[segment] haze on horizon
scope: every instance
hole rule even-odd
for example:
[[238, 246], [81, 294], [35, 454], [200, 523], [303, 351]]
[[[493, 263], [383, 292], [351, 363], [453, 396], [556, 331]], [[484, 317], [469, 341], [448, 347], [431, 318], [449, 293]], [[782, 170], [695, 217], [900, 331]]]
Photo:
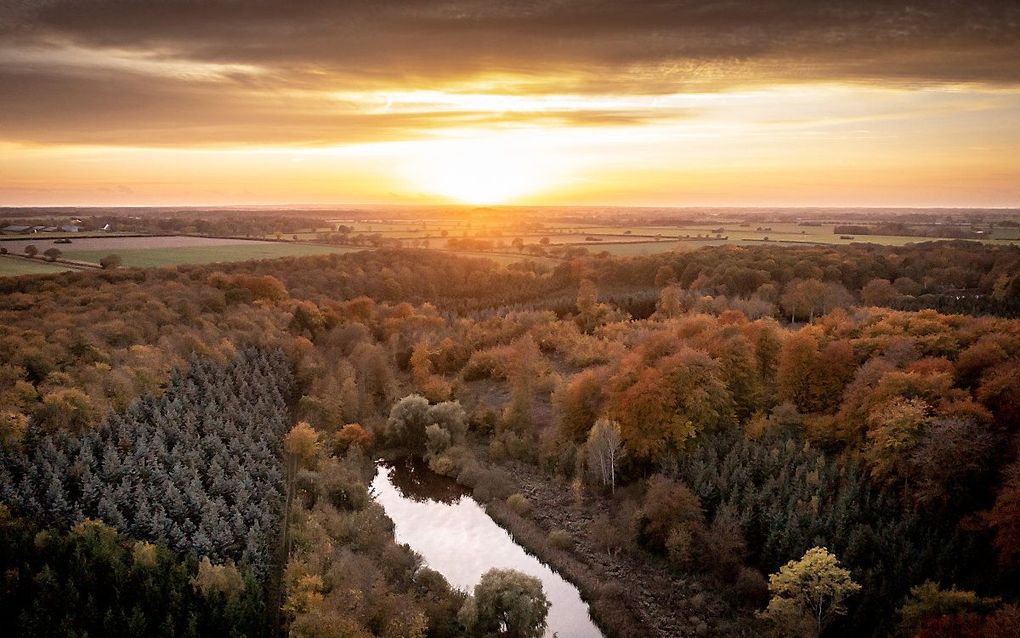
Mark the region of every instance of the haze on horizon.
[[564, 0], [529, 2], [438, 1], [214, 0], [17, 0], [0, 4], [0, 205], [323, 204], [520, 204], [724, 206], [1020, 206], [1020, 3], [1008, 0], [913, 2], [822, 0], [731, 2]]

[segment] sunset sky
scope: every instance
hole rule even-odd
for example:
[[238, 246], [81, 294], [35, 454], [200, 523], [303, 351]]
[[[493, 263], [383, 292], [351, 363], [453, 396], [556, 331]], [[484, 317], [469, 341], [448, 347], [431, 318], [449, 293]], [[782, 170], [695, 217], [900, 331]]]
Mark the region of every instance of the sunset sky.
[[392, 0], [0, 0], [0, 205], [291, 204], [396, 203], [679, 205], [1020, 206], [1020, 3], [938, 0], [919, 2], [809, 0], [726, 2], [563, 0], [512, 2]]

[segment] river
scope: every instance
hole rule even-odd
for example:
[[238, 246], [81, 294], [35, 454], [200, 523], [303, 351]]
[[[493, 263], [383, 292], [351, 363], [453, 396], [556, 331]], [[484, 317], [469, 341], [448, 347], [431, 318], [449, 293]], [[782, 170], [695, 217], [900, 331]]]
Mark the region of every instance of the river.
[[452, 585], [470, 593], [486, 571], [493, 568], [511, 568], [539, 578], [550, 604], [546, 638], [602, 638], [602, 634], [590, 618], [588, 606], [581, 598], [578, 589], [516, 543], [506, 531], [495, 523], [466, 491], [450, 479], [435, 474], [419, 463], [401, 462], [393, 465], [380, 463], [372, 486], [373, 495], [394, 522], [396, 542], [408, 545], [422, 556], [428, 566], [443, 574]]

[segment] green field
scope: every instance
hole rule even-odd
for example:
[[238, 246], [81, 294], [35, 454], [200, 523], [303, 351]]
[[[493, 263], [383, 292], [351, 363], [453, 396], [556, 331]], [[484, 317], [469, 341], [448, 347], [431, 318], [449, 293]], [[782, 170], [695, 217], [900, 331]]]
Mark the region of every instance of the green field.
[[101, 258], [112, 253], [121, 256], [124, 267], [154, 267], [183, 264], [201, 264], [266, 259], [295, 256], [306, 256], [333, 253], [345, 253], [362, 249], [357, 248], [291, 243], [253, 243], [249, 244], [236, 244], [221, 246], [198, 246], [96, 251], [92, 250], [77, 251], [71, 250], [64, 252], [64, 258], [98, 263]]
[[[549, 229], [551, 242], [560, 243], [560, 237], [574, 237], [578, 234], [629, 233], [633, 236], [661, 234], [664, 238], [686, 235], [693, 237], [700, 235], [707, 239], [715, 238], [714, 230], [722, 228], [721, 235], [727, 238], [727, 242], [739, 245], [754, 245], [768, 238], [768, 242], [800, 244], [810, 243], [840, 245], [855, 243], [869, 243], [892, 246], [898, 246], [929, 241], [939, 241], [941, 238], [904, 235], [853, 235], [853, 239], [843, 239], [834, 230], [835, 224], [826, 223], [815, 226], [803, 226], [796, 223], [765, 221], [748, 225], [720, 222], [697, 224], [629, 226], [594, 225], [563, 225]], [[998, 245], [1020, 242], [1015, 229], [998, 229], [986, 239], [969, 240]], [[621, 254], [639, 254], [624, 250]]]
[[[378, 234], [412, 245], [418, 240], [427, 239], [431, 248], [447, 248], [449, 239], [467, 238], [493, 242], [497, 251], [512, 251], [511, 242], [518, 237], [523, 239], [525, 246], [536, 245], [544, 238], [550, 247], [560, 245], [584, 246], [594, 253], [605, 251], [615, 255], [643, 255], [675, 250], [691, 250], [701, 246], [727, 243], [750, 247], [765, 242], [774, 245], [845, 245], [853, 243], [869, 243], [891, 246], [898, 246], [940, 239], [906, 235], [857, 235], [846, 238], [834, 232], [835, 224], [830, 222], [808, 225], [785, 221], [740, 222], [731, 220], [694, 223], [636, 225], [594, 224], [575, 225], [552, 222], [542, 229], [521, 230], [482, 224], [429, 222], [367, 223], [356, 222], [347, 224], [355, 229], [355, 235]], [[998, 229], [986, 238], [970, 240], [1000, 245], [1006, 243], [1020, 243], [1015, 229]], [[305, 232], [296, 234], [299, 240], [316, 239], [315, 233]], [[586, 241], [589, 236], [599, 237], [603, 241]], [[448, 237], [440, 237], [441, 230], [447, 231]], [[615, 242], [636, 242], [630, 246]], [[662, 237], [658, 242], [651, 238]]]
[[[429, 248], [449, 250], [448, 239], [465, 237], [494, 243], [494, 251], [451, 250], [466, 256], [486, 257], [505, 264], [532, 258], [556, 264], [557, 258], [537, 258], [526, 251], [520, 253], [510, 244], [519, 236], [526, 247], [539, 245], [543, 239], [549, 241], [545, 248], [554, 250], [558, 247], [585, 247], [592, 255], [604, 252], [619, 256], [637, 256], [730, 244], [738, 246], [779, 245], [846, 244], [858, 242], [897, 246], [936, 239], [910, 236], [859, 235], [847, 240], [834, 233], [833, 223], [804, 226], [793, 222], [766, 221], [749, 224], [731, 221], [727, 222], [633, 225], [605, 223], [573, 225], [550, 223], [543, 229], [522, 230], [516, 223], [506, 228], [479, 223], [407, 222], [352, 222], [356, 235], [380, 233], [392, 239], [401, 239], [404, 246], [413, 246], [426, 237]], [[368, 247], [340, 246], [312, 243], [326, 227], [305, 230], [283, 236], [284, 241], [266, 242], [224, 238], [181, 236], [116, 237], [104, 234], [96, 237], [78, 236], [73, 244], [62, 246], [64, 259], [97, 264], [106, 255], [117, 254], [125, 267], [156, 267], [185, 264], [202, 264], [350, 252], [372, 249]], [[60, 265], [7, 257], [0, 260], [0, 276], [61, 272], [68, 269]], [[996, 229], [997, 233], [978, 241], [998, 245], [1020, 242], [1009, 235], [1016, 229]], [[45, 238], [13, 238], [3, 244], [13, 253], [19, 251], [28, 243], [38, 243]], [[586, 237], [598, 237], [602, 241], [587, 241]], [[439, 236], [444, 229], [449, 237]]]
[[59, 264], [51, 264], [41, 261], [22, 259], [23, 258], [0, 257], [0, 277], [5, 277], [35, 274], [51, 274], [68, 270], [68, 268]]

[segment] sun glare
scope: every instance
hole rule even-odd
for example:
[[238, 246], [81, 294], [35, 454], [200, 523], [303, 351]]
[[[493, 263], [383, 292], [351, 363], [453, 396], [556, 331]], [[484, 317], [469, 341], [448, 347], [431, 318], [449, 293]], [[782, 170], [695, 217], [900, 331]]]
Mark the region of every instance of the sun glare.
[[425, 143], [427, 147], [417, 154], [406, 170], [408, 179], [416, 188], [466, 204], [479, 205], [505, 204], [555, 185], [555, 172], [548, 157], [534, 143], [518, 140], [491, 138], [476, 139]]

